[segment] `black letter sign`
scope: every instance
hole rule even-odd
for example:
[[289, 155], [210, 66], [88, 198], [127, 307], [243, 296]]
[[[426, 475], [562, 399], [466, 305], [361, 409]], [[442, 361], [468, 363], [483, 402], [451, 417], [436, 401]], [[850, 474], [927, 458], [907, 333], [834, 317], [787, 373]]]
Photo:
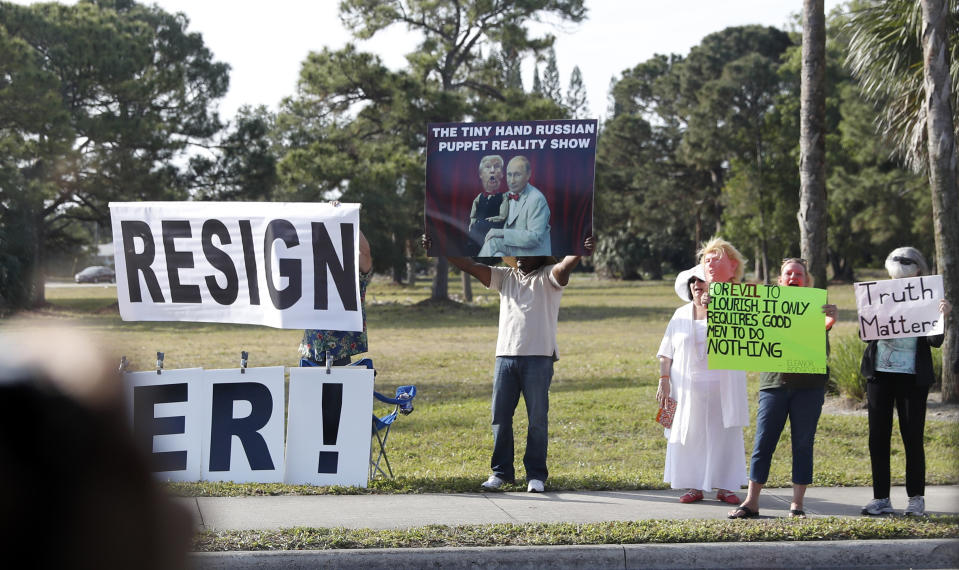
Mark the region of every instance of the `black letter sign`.
[[302, 269], [300, 260], [292, 259], [279, 259], [279, 275], [288, 278], [288, 286], [282, 290], [277, 290], [272, 277], [272, 246], [277, 239], [281, 239], [288, 248], [299, 244], [298, 236], [292, 223], [286, 220], [273, 220], [268, 224], [264, 240], [264, 251], [266, 279], [271, 299], [276, 309], [287, 309], [298, 301], [301, 296], [302, 288]]
[[[142, 302], [139, 279], [136, 272], [141, 271], [153, 301], [157, 303], [163, 303], [164, 301], [156, 276], [151, 268], [155, 255], [155, 246], [150, 228], [146, 222], [129, 220], [125, 220], [120, 222], [123, 238], [123, 249], [126, 268], [126, 275], [131, 302]], [[138, 237], [143, 240], [144, 250], [141, 254], [135, 253], [135, 244], [133, 240]]]

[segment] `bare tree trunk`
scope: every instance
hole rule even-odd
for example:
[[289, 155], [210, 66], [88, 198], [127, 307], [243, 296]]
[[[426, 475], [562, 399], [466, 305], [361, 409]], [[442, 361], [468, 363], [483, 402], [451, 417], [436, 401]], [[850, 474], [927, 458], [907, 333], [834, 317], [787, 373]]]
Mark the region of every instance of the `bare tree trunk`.
[[724, 184], [724, 179], [722, 166], [716, 166], [710, 170], [710, 174], [712, 185], [713, 196], [711, 198], [712, 205], [715, 215], [715, 227], [714, 236], [719, 236], [722, 231], [722, 214], [723, 210], [721, 202], [722, 189]]
[[702, 213], [701, 208], [697, 208], [695, 222], [695, 230], [694, 253], [695, 251], [703, 241], [702, 234]]
[[435, 300], [448, 300], [448, 263], [445, 257], [441, 256], [436, 258], [436, 273], [433, 280], [431, 299]]
[[463, 296], [464, 302], [470, 303], [473, 299], [471, 283], [471, 276], [467, 272], [463, 271], [461, 273], [463, 292]]
[[406, 239], [405, 250], [407, 261], [407, 284], [412, 287], [416, 285], [416, 247], [413, 239]]
[[757, 283], [762, 280], [762, 276], [761, 261], [760, 250], [758, 246], [754, 246], [754, 253], [753, 257], [754, 265], [754, 279]]
[[41, 245], [44, 240], [42, 214], [37, 214], [32, 217], [32, 223], [29, 229], [30, 237], [29, 242], [32, 264], [28, 270], [28, 281], [27, 306], [36, 308], [45, 306], [45, 275], [43, 255], [44, 251]]
[[[405, 269], [404, 265], [399, 262], [399, 260], [393, 260], [391, 271], [391, 279], [394, 285], [401, 285], [403, 280], [403, 272]], [[391, 236], [391, 240], [395, 246], [400, 244], [398, 244], [399, 239], [394, 232]]]
[[799, 211], [798, 215], [801, 240], [801, 254], [807, 261], [814, 284], [818, 287], [826, 287], [827, 249], [825, 163], [825, 29], [824, 0], [803, 0], [803, 23], [801, 89], [800, 174], [801, 182]]
[[[959, 193], [957, 189], [957, 157], [949, 70], [950, 66], [946, 27], [948, 4], [945, 0], [921, 0], [923, 27], [922, 34], [925, 102], [927, 112], [927, 129], [930, 185], [932, 196], [937, 263], [943, 281], [946, 297], [955, 307], [959, 302], [959, 223]], [[959, 316], [952, 314], [946, 319], [945, 340], [942, 351], [943, 361], [942, 398], [944, 402], [959, 402], [959, 388], [957, 382], [959, 359], [957, 337], [959, 333]]]

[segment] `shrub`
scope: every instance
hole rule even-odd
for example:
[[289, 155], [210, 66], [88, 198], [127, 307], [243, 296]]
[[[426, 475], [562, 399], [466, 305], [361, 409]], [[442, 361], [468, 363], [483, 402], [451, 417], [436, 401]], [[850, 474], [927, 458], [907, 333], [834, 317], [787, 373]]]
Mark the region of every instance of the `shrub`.
[[860, 375], [860, 366], [862, 355], [866, 345], [859, 339], [857, 333], [841, 336], [834, 342], [830, 342], [829, 371], [829, 387], [831, 392], [837, 392], [841, 395], [859, 402], [864, 401], [866, 392], [866, 380]]

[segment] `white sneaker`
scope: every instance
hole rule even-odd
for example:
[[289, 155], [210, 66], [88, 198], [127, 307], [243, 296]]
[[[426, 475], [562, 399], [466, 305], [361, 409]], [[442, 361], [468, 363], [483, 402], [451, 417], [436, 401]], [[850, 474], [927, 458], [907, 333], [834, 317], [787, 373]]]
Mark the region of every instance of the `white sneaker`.
[[861, 514], [866, 515], [881, 515], [895, 512], [891, 505], [890, 499], [888, 498], [874, 499], [861, 509]]
[[544, 492], [544, 482], [540, 480], [536, 479], [530, 479], [528, 485], [527, 492], [534, 493], [540, 493]]
[[481, 484], [482, 488], [489, 490], [498, 490], [507, 483], [499, 477], [495, 475], [491, 475], [485, 482]]
[[918, 494], [917, 496], [909, 497], [908, 505], [904, 512], [904, 515], [911, 516], [925, 516], [925, 510], [924, 497]]

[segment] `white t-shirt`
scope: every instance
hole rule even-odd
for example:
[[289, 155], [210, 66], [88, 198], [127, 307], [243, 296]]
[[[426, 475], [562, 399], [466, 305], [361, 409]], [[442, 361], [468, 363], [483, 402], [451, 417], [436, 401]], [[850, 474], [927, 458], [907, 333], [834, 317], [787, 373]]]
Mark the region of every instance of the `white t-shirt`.
[[551, 356], [558, 361], [558, 347], [556, 339], [558, 314], [563, 288], [552, 275], [553, 265], [547, 265], [526, 275], [517, 269], [491, 266], [491, 277], [489, 289], [497, 290], [501, 295], [498, 338], [495, 356]]

